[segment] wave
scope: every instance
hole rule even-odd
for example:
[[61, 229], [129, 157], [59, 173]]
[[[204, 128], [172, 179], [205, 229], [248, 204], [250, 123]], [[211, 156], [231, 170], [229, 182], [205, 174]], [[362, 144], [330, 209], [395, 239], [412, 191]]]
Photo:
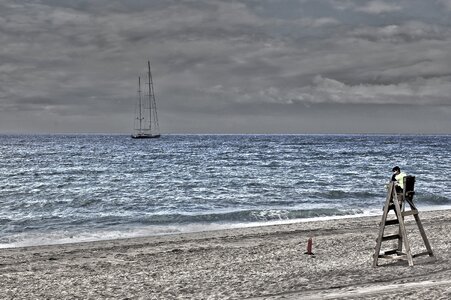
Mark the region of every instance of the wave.
[[8, 218], [0, 218], [0, 225], [5, 225], [9, 224], [12, 220]]
[[326, 199], [330, 200], [341, 199], [360, 199], [377, 198], [381, 197], [381, 194], [376, 192], [364, 191], [358, 191], [352, 192], [340, 190], [332, 190], [328, 191], [318, 192], [314, 194], [312, 194], [313, 198], [320, 199]]
[[158, 226], [200, 224], [247, 224], [277, 221], [285, 221], [301, 219], [309, 219], [325, 217], [348, 216], [362, 214], [364, 210], [358, 209], [320, 208], [313, 209], [254, 209], [224, 212], [198, 213], [178, 213], [138, 215], [108, 215], [100, 216], [96, 214], [88, 217], [74, 216], [56, 216], [25, 218], [18, 220], [1, 219], [1, 224], [5, 226], [4, 234], [12, 234], [24, 231], [32, 231], [65, 230], [72, 231], [82, 229], [103, 229], [114, 226], [130, 226], [153, 225]]
[[139, 219], [114, 216], [107, 216], [100, 218], [87, 219], [83, 221], [79, 219], [57, 225], [28, 228], [33, 230], [9, 230], [9, 234], [0, 236], [0, 248], [5, 248], [29, 246], [72, 243], [125, 238], [194, 232], [223, 229], [248, 227], [277, 224], [299, 220], [305, 220], [317, 218], [330, 218], [351, 216], [365, 213], [360, 210], [346, 210], [321, 208], [319, 209], [295, 210], [274, 209], [266, 210], [247, 210], [223, 213], [215, 213], [198, 215], [178, 214], [154, 215], [143, 217]]
[[173, 214], [151, 215], [139, 219], [139, 222], [143, 224], [156, 224], [160, 225], [165, 224], [171, 224], [175, 223], [179, 224], [196, 223], [233, 223], [235, 222], [246, 223], [283, 220], [289, 220], [313, 218], [339, 216], [354, 215], [363, 213], [363, 211], [359, 209], [318, 208], [316, 209], [304, 209], [300, 210], [286, 209], [276, 209], [246, 210], [236, 211], [221, 213], [189, 214]]
[[439, 205], [451, 205], [451, 199], [445, 196], [429, 193], [425, 193], [427, 194], [416, 195], [414, 198], [414, 202], [416, 202], [420, 204]]

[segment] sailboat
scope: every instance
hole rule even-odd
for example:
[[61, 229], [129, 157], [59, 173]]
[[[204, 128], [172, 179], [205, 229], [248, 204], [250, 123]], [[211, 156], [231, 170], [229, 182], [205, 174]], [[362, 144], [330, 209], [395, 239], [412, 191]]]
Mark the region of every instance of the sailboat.
[[141, 77], [138, 78], [138, 97], [135, 114], [134, 127], [134, 131], [131, 137], [135, 139], [152, 138], [160, 138], [160, 133], [158, 119], [157, 115], [156, 104], [153, 81], [152, 78], [150, 65], [150, 61], [148, 61], [148, 72], [147, 76], [148, 84], [148, 90], [147, 97], [142, 98], [141, 81]]

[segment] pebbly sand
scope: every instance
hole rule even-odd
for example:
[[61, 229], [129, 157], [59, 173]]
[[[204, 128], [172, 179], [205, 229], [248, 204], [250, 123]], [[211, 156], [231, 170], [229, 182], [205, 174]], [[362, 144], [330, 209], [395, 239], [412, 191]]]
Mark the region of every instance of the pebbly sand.
[[[414, 258], [415, 267], [409, 267], [406, 261], [380, 260], [381, 267], [372, 268], [372, 259], [381, 217], [369, 217], [321, 221], [175, 235], [85, 243], [6, 249], [0, 249], [0, 299], [271, 299], [451, 299], [451, 210], [444, 210], [419, 213], [436, 258], [424, 257]], [[406, 217], [409, 241], [414, 255], [425, 250], [413, 218]], [[313, 256], [305, 255], [308, 237], [313, 237]], [[383, 242], [384, 249], [390, 246], [390, 242]]]

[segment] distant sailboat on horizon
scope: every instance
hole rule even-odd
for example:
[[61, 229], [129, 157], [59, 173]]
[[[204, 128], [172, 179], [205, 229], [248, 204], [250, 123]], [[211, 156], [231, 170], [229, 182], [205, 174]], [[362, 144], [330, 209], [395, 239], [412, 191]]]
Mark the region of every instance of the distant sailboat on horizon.
[[143, 100], [141, 88], [141, 77], [138, 78], [138, 98], [135, 113], [134, 127], [134, 131], [131, 137], [135, 139], [152, 138], [158, 138], [161, 136], [159, 126], [156, 105], [155, 95], [153, 82], [150, 65], [150, 61], [148, 61], [148, 72], [147, 76], [148, 82], [148, 92], [147, 97]]

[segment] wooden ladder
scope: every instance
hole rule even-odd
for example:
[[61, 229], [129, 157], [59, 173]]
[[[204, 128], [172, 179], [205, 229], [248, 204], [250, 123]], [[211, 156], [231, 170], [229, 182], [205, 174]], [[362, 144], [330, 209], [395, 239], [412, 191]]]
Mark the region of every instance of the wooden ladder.
[[[378, 266], [378, 258], [401, 260], [407, 260], [410, 267], [413, 266], [413, 258], [425, 255], [434, 256], [430, 245], [420, 219], [418, 210], [413, 202], [415, 176], [406, 176], [404, 179], [404, 190], [402, 194], [396, 194], [395, 183], [394, 181], [389, 184], [388, 191], [381, 223], [374, 254], [373, 267]], [[406, 226], [405, 228], [404, 217], [413, 215], [414, 217], [427, 251], [413, 255], [412, 255], [407, 237]], [[383, 241], [398, 240], [398, 248], [381, 252], [381, 246]], [[394, 225], [398, 227], [398, 233], [384, 236], [385, 227]], [[393, 209], [396, 217], [388, 219], [389, 213]], [[410, 210], [405, 210], [407, 204], [409, 204]], [[403, 245], [405, 249], [403, 253]]]

